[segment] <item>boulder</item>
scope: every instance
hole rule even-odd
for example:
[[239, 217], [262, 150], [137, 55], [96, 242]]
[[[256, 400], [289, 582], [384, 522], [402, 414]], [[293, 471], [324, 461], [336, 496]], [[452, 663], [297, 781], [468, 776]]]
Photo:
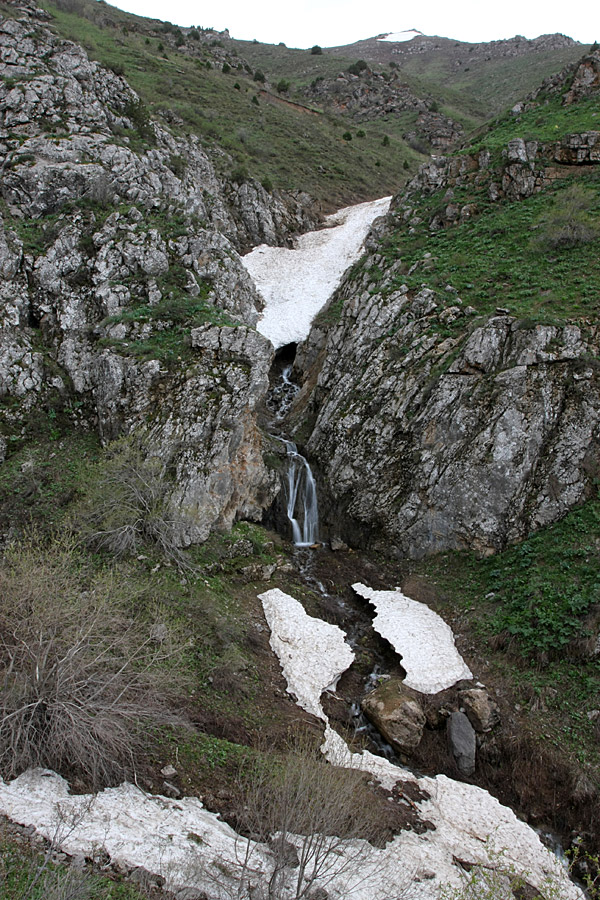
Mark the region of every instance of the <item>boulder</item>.
[[366, 695], [361, 702], [362, 710], [383, 736], [393, 747], [404, 753], [410, 753], [415, 750], [421, 740], [426, 721], [426, 716], [414, 692], [407, 688], [399, 678], [391, 678]]
[[489, 732], [500, 720], [499, 709], [497, 703], [492, 699], [484, 688], [471, 688], [459, 692], [459, 702], [466, 715], [476, 732]]
[[447, 729], [449, 745], [458, 769], [461, 774], [468, 777], [474, 773], [476, 757], [476, 735], [474, 729], [466, 715], [461, 712], [453, 712], [450, 716]]

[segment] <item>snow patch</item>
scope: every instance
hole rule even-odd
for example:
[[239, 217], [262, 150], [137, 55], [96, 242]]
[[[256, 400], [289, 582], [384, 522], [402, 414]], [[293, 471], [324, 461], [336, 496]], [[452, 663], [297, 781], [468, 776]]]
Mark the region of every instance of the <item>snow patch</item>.
[[327, 217], [325, 228], [304, 234], [297, 238], [294, 249], [261, 245], [243, 257], [242, 261], [266, 303], [263, 314], [257, 325], [257, 330], [271, 341], [277, 349], [289, 343], [299, 343], [308, 336], [313, 319], [337, 288], [345, 272], [360, 255], [365, 238], [374, 220], [388, 211], [392, 197], [385, 198], [345, 208]]
[[[562, 864], [541, 842], [536, 832], [484, 790], [476, 786], [457, 782], [444, 776], [418, 777], [411, 772], [369, 752], [352, 753], [341, 736], [331, 728], [320, 704], [320, 692], [333, 672], [338, 678], [345, 658], [352, 662], [354, 656], [345, 643], [343, 630], [308, 615], [298, 601], [277, 589], [260, 595], [272, 633], [271, 644], [280, 659], [290, 692], [303, 699], [298, 704], [309, 711], [317, 710], [326, 725], [322, 751], [330, 764], [367, 771], [389, 790], [399, 781], [415, 783], [429, 798], [417, 803], [422, 820], [432, 827], [420, 835], [410, 831], [400, 833], [381, 851], [373, 851], [371, 862], [375, 867], [354, 896], [359, 900], [375, 900], [385, 886], [389, 896], [405, 888], [408, 873], [411, 900], [439, 900], [441, 886], [460, 886], [462, 872], [453, 860], [458, 859], [478, 866], [518, 872], [540, 890], [549, 885], [565, 900], [583, 900], [583, 894], [568, 878]], [[395, 591], [371, 593], [400, 594]], [[365, 591], [371, 590], [362, 585], [355, 585]]]
[[391, 42], [396, 43], [409, 41], [418, 36], [423, 36], [423, 32], [413, 29], [392, 33], [386, 35], [378, 38], [377, 40], [381, 42]]
[[423, 693], [434, 694], [451, 686], [462, 679], [472, 679], [472, 673], [456, 649], [453, 632], [444, 620], [426, 605], [409, 598], [398, 589], [391, 591], [378, 591], [359, 583], [353, 585], [354, 591], [371, 603], [377, 611], [373, 624], [374, 629], [387, 640], [402, 657], [402, 665], [407, 673], [404, 684]]
[[[50, 770], [31, 769], [8, 784], [0, 783], [0, 811], [12, 820], [24, 825], [34, 825], [37, 831], [68, 854], [93, 857], [102, 849], [109, 854], [113, 864], [120, 863], [128, 867], [142, 867], [165, 878], [168, 890], [194, 886], [209, 891], [209, 896], [223, 896], [215, 887], [220, 884], [225, 889], [224, 896], [232, 897], [246, 842], [215, 814], [205, 810], [197, 797], [173, 800], [163, 796], [146, 794], [132, 784], [125, 783], [95, 795], [70, 795], [67, 781]], [[270, 865], [267, 848], [252, 843], [253, 867], [260, 873], [269, 873]], [[232, 875], [224, 885], [224, 865], [231, 867]]]
[[278, 589], [273, 589], [259, 595], [271, 633], [270, 641], [272, 649], [280, 661], [288, 686], [288, 693], [293, 693], [300, 708], [327, 722], [320, 699], [326, 689], [334, 690], [340, 675], [354, 662], [354, 654], [345, 641], [345, 634], [339, 627], [309, 616], [297, 600]]

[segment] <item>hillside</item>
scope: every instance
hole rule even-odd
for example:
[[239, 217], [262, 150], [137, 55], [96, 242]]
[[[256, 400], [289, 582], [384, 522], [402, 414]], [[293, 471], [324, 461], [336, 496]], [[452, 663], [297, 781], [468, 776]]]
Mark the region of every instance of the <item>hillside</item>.
[[[600, 54], [563, 41], [501, 42], [489, 63], [512, 72], [502, 112], [481, 93], [477, 112], [458, 84], [423, 91], [423, 81], [380, 63], [231, 41], [228, 35], [134, 17], [90, 0], [20, 2], [0, 4], [0, 710], [0, 883], [6, 900], [240, 900], [463, 899], [473, 896], [584, 900], [548, 847], [563, 847], [596, 900], [600, 825], [600, 594], [599, 176]], [[379, 217], [299, 346], [265, 336], [265, 316], [293, 284], [293, 302], [305, 311], [343, 256], [333, 243], [337, 219], [323, 220], [324, 209], [394, 190], [388, 214]], [[303, 521], [312, 486], [318, 498], [317, 540], [291, 541], [293, 520]], [[300, 865], [316, 838], [327, 873]], [[529, 82], [522, 67], [539, 54], [545, 78]], [[255, 283], [248, 260], [251, 250], [269, 260]], [[550, 62], [563, 52], [576, 58], [557, 72]], [[310, 250], [298, 268], [297, 244]]]
[[372, 38], [342, 47], [327, 48], [326, 53], [349, 55], [397, 67], [406, 79], [418, 79], [433, 92], [455, 98], [456, 105], [466, 113], [486, 119], [505, 110], [550, 74], [579, 59], [587, 48], [563, 35], [542, 35], [532, 40], [517, 36], [511, 39], [480, 43], [467, 43], [436, 36], [417, 35], [409, 41], [399, 43]]

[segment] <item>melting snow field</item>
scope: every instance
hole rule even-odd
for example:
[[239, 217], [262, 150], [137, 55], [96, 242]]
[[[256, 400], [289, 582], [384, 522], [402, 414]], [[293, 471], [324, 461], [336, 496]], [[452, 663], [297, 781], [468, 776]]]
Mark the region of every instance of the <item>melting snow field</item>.
[[[440, 900], [440, 891], [462, 884], [463, 870], [454, 859], [482, 867], [521, 873], [541, 891], [550, 883], [549, 895], [566, 900], [583, 900], [583, 894], [569, 879], [556, 857], [543, 846], [535, 832], [481, 788], [441, 776], [419, 778], [410, 771], [365, 751], [355, 754], [330, 726], [321, 704], [323, 690], [333, 690], [340, 676], [353, 663], [354, 655], [341, 628], [307, 614], [297, 600], [275, 588], [260, 595], [271, 632], [271, 645], [279, 657], [289, 690], [300, 706], [325, 722], [325, 737], [322, 749], [329, 763], [368, 771], [389, 790], [399, 781], [415, 783], [428, 796], [417, 803], [422, 819], [432, 825], [422, 834], [404, 830], [383, 848], [369, 848], [357, 858], [355, 840], [337, 848], [341, 859], [353, 861], [326, 883], [330, 900], [379, 900], [392, 897], [405, 897], [411, 900]], [[128, 783], [95, 795], [71, 796], [66, 782], [53, 772], [38, 769], [25, 773], [7, 785], [0, 780], [0, 811], [15, 821], [30, 825], [72, 855], [96, 856], [102, 848], [109, 853], [113, 863], [140, 866], [165, 878], [168, 889], [204, 890], [216, 900], [253, 895], [250, 883], [246, 892], [238, 893], [240, 873], [245, 872], [254, 884], [266, 884], [273, 871], [273, 860], [268, 847], [240, 837], [196, 798], [171, 799], [148, 795]], [[505, 893], [493, 896], [513, 896], [504, 883]]]
[[326, 218], [327, 228], [301, 235], [296, 241], [294, 249], [259, 246], [241, 259], [266, 303], [263, 316], [257, 325], [257, 330], [271, 341], [277, 349], [289, 343], [298, 343], [307, 337], [314, 318], [336, 289], [344, 273], [359, 256], [366, 236], [374, 220], [388, 211], [392, 197], [388, 197], [345, 208]]
[[374, 605], [377, 612], [373, 625], [374, 629], [391, 644], [402, 657], [402, 664], [407, 673], [404, 684], [423, 693], [434, 694], [451, 686], [461, 679], [472, 679], [472, 673], [456, 649], [452, 630], [443, 619], [425, 604], [411, 599], [397, 589], [393, 591], [377, 591], [357, 582], [352, 586], [354, 591]]

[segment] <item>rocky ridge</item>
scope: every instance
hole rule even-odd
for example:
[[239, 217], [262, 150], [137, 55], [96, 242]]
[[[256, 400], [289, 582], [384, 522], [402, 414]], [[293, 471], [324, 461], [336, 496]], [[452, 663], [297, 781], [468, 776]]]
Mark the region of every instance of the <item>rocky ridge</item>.
[[147, 454], [161, 458], [165, 469], [177, 473], [176, 504], [184, 510], [181, 541], [204, 540], [212, 527], [228, 525], [237, 515], [259, 517], [276, 490], [272, 475], [264, 466], [254, 408], [266, 390], [272, 347], [251, 330], [263, 306], [237, 253], [257, 243], [286, 243], [292, 234], [314, 224], [319, 214], [305, 195], [271, 194], [256, 182], [223, 185], [197, 139], [176, 137], [149, 119], [139, 99], [121, 77], [90, 61], [81, 46], [57, 39], [47, 28], [47, 13], [25, 4], [0, 22], [0, 159], [2, 182], [0, 379], [4, 437], [26, 435], [25, 416], [34, 409], [73, 409], [107, 441], [136, 430], [147, 434]]
[[414, 113], [416, 117], [413, 130], [404, 134], [405, 140], [419, 148], [419, 142], [425, 141], [437, 150], [444, 150], [459, 141], [464, 135], [464, 127], [441, 112], [434, 101], [417, 97], [406, 84], [402, 82], [396, 71], [386, 72], [375, 72], [368, 68], [355, 74], [348, 71], [340, 72], [335, 79], [316, 79], [305, 92], [310, 99], [329, 106], [338, 112], [347, 114], [357, 123], [398, 115], [407, 111]]
[[512, 38], [486, 42], [475, 43], [461, 42], [442, 37], [419, 34], [410, 40], [399, 42], [381, 40], [386, 35], [381, 35], [341, 47], [328, 48], [328, 52], [360, 56], [382, 62], [392, 60], [401, 65], [404, 59], [416, 56], [425, 56], [440, 52], [451, 57], [455, 68], [460, 68], [471, 63], [483, 60], [514, 58], [541, 51], [556, 50], [579, 46], [573, 39], [560, 33], [541, 35], [534, 39], [528, 39], [518, 34]]

